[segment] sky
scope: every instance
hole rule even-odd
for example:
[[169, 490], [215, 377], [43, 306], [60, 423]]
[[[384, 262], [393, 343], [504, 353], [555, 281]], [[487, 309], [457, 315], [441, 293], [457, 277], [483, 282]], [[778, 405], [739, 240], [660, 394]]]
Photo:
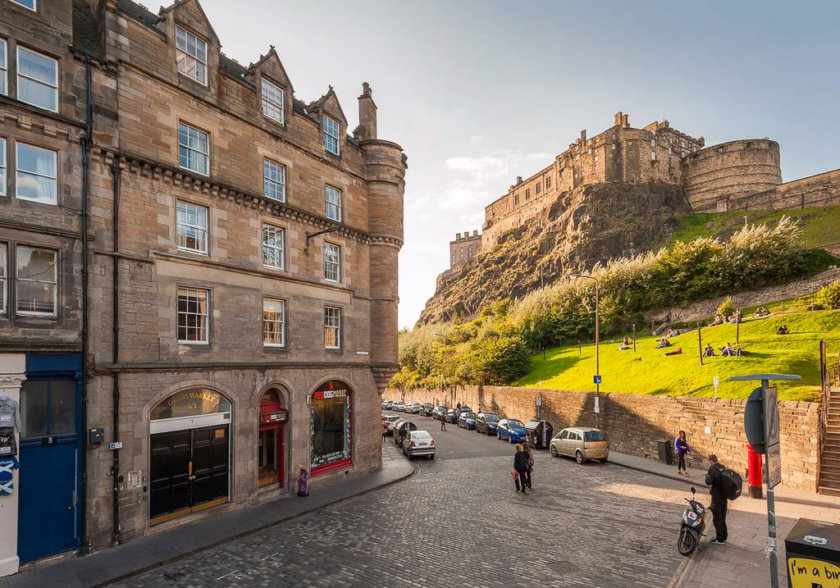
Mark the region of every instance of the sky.
[[[680, 131], [705, 137], [707, 145], [735, 139], [770, 137], [780, 143], [783, 181], [840, 168], [840, 78], [838, 74], [840, 1], [756, 1], [538, 0], [319, 0], [310, 3], [279, 0], [205, 0], [201, 1], [227, 55], [246, 65], [275, 45], [299, 98], [309, 103], [333, 86], [353, 129], [359, 120], [356, 102], [363, 81], [370, 82], [378, 109], [378, 137], [400, 143], [408, 156], [405, 197], [405, 243], [400, 255], [400, 326], [412, 326], [435, 288], [435, 277], [449, 266], [448, 244], [456, 233], [482, 228], [484, 206], [503, 194], [519, 175], [526, 177], [547, 165], [586, 129], [591, 137], [612, 126], [615, 111], [629, 113], [631, 126], [638, 128], [663, 118]], [[162, 3], [144, 2], [154, 13]]]

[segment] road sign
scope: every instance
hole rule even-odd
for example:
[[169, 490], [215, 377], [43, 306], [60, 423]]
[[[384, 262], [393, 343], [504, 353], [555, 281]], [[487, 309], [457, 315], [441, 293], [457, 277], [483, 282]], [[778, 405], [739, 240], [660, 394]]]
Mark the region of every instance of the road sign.
[[595, 396], [594, 401], [594, 411], [596, 414], [600, 412], [599, 400], [599, 396]]
[[602, 379], [601, 375], [595, 375], [594, 378], [594, 383], [596, 384], [600, 384], [602, 383]]
[[767, 467], [768, 478], [767, 481], [768, 488], [772, 488], [781, 483], [781, 465], [779, 423], [779, 414], [776, 387], [768, 387], [764, 389], [764, 419]]
[[768, 474], [767, 484], [768, 488], [773, 488], [781, 483], [781, 464], [780, 445], [776, 444], [767, 448], [767, 454], [766, 454]]

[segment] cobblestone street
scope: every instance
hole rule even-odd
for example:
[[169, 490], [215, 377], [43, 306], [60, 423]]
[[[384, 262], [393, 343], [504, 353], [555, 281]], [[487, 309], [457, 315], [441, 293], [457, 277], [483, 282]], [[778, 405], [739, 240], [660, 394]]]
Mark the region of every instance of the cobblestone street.
[[[545, 452], [537, 452], [532, 495], [516, 495], [510, 475], [513, 449], [509, 444], [451, 426], [443, 433], [432, 420], [415, 416], [414, 420], [434, 433], [439, 448], [436, 460], [417, 460], [418, 473], [402, 482], [206, 551], [123, 582], [119, 586], [273, 586], [278, 585], [427, 586], [448, 585], [481, 586], [536, 585], [569, 586], [666, 586], [681, 563], [675, 546], [686, 485], [609, 464], [577, 465], [573, 460], [553, 459]], [[386, 459], [401, 459], [390, 439], [386, 441]]]

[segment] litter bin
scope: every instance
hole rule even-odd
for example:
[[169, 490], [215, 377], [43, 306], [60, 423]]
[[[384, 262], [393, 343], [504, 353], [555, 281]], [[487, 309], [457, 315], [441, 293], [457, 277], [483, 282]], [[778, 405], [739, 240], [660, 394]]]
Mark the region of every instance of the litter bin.
[[800, 518], [785, 539], [785, 546], [789, 588], [824, 588], [840, 586], [840, 525]]
[[553, 427], [549, 422], [544, 420], [532, 419], [525, 426], [528, 445], [532, 448], [542, 449], [547, 448], [553, 435]]
[[667, 440], [658, 440], [658, 447], [659, 461], [668, 465], [672, 465], [674, 462], [673, 450], [673, 446], [671, 442]]

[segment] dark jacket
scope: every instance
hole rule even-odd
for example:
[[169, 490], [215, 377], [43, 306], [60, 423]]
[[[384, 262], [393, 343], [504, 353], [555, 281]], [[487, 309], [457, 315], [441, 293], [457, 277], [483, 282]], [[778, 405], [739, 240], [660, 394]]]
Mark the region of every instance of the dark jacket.
[[719, 463], [714, 463], [709, 469], [705, 477], [705, 483], [710, 486], [710, 493], [713, 499], [722, 500], [726, 500], [722, 493], [721, 486], [721, 473], [725, 467]]
[[527, 454], [523, 451], [516, 451], [514, 458], [514, 469], [520, 472], [527, 471], [528, 469]]

